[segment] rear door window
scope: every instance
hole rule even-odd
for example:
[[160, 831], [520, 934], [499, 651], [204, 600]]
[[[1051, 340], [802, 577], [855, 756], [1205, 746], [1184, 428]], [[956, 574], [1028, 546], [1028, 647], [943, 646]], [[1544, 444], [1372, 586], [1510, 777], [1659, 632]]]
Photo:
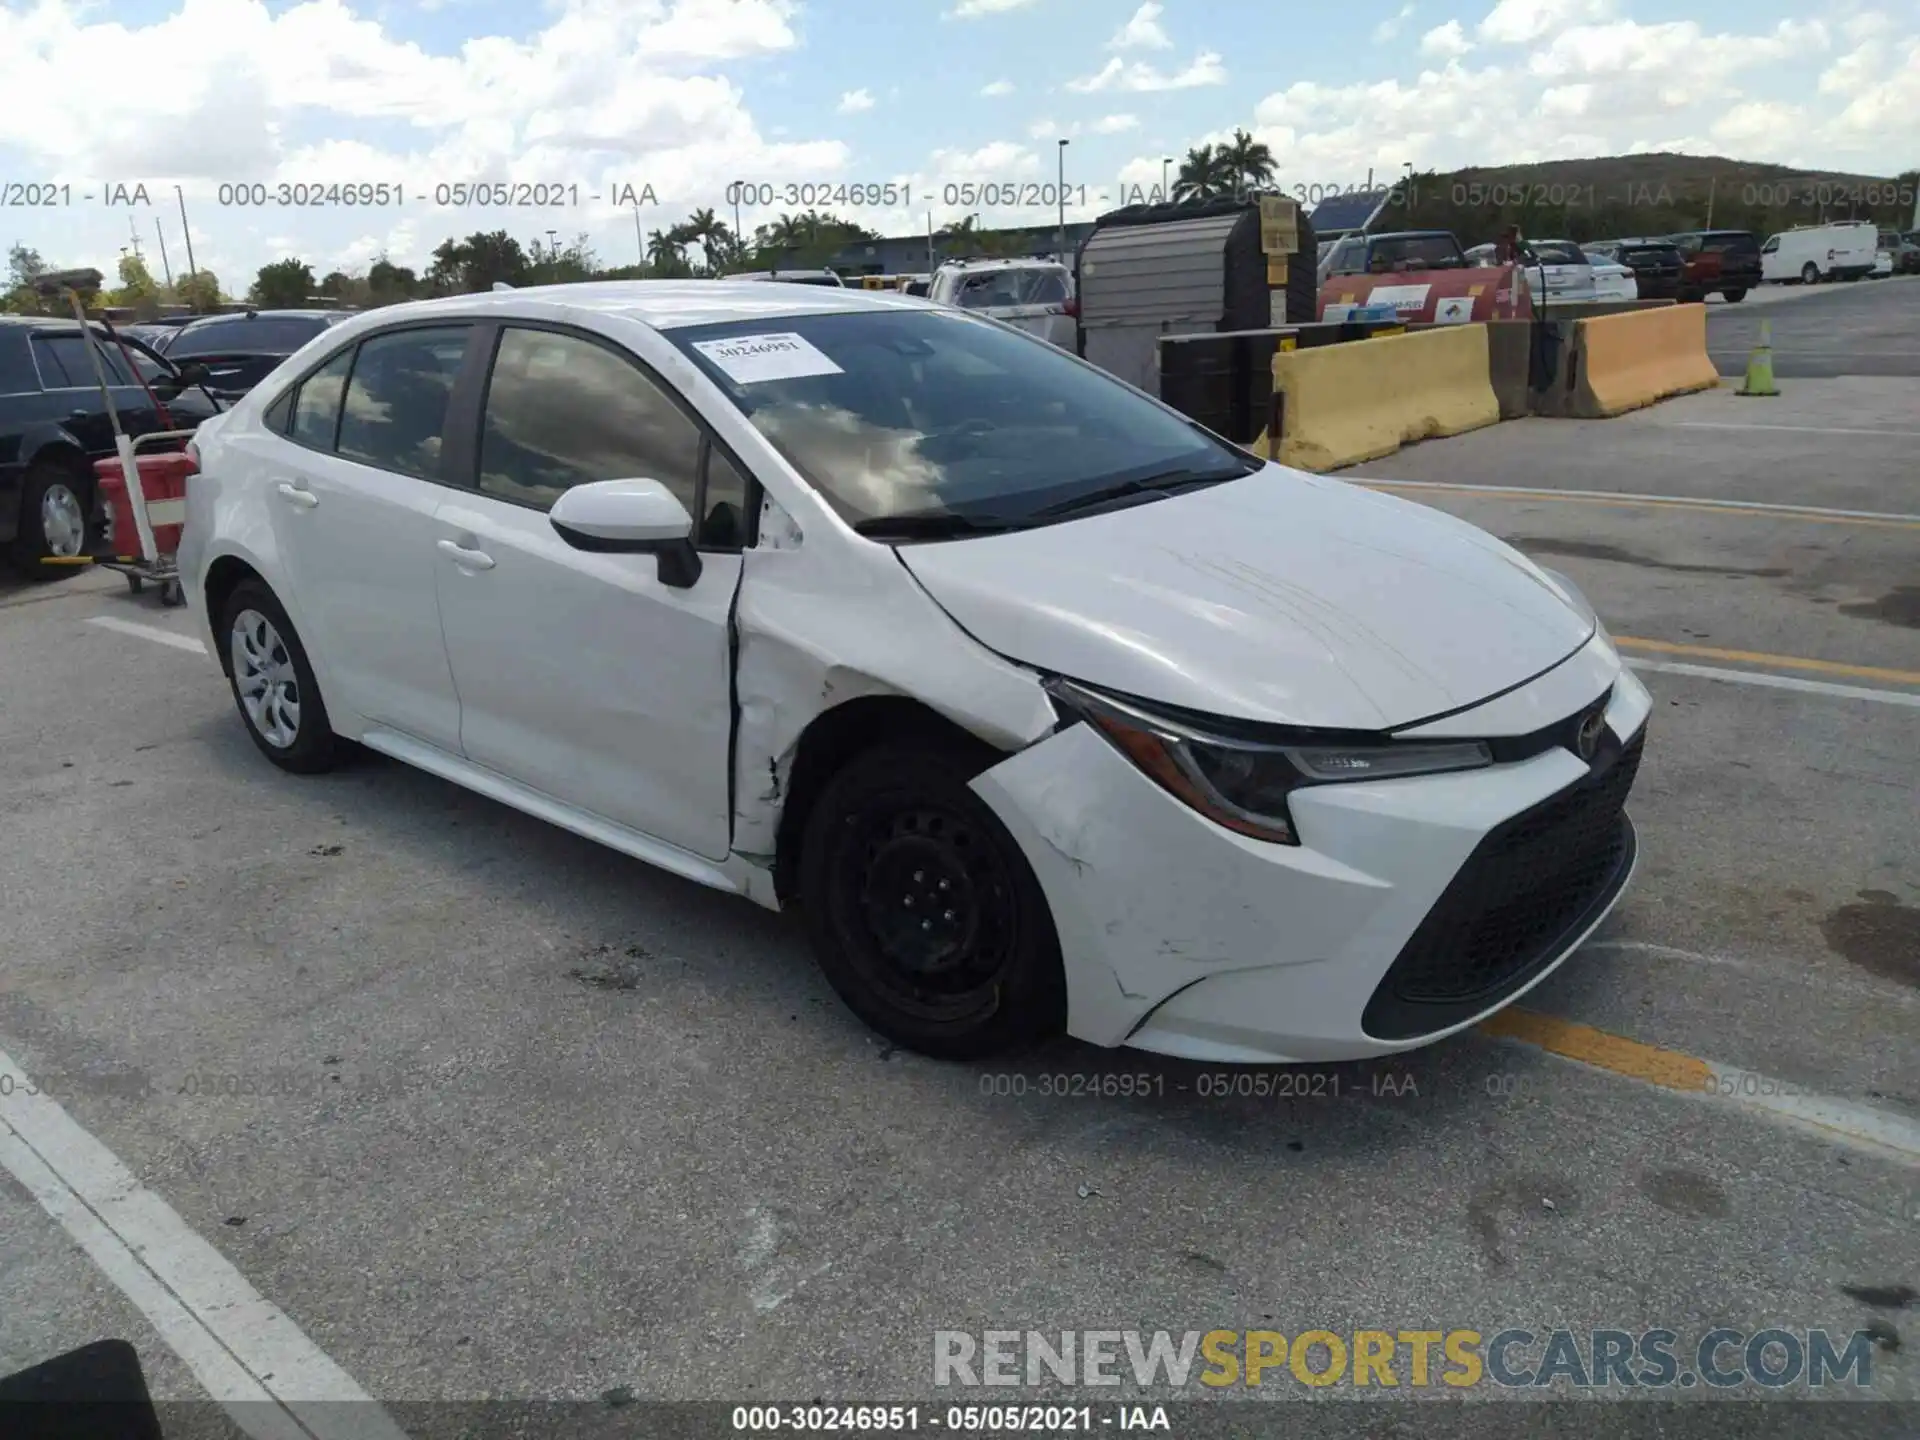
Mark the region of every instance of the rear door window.
[[[99, 381], [87, 354], [86, 342], [77, 334], [35, 335], [33, 339], [34, 354], [45, 387], [50, 389], [96, 387]], [[111, 385], [120, 386], [135, 383], [115, 349], [106, 349], [99, 357]]]
[[453, 385], [463, 358], [472, 327], [463, 325], [406, 330], [369, 337], [357, 349], [341, 412], [336, 451], [345, 459], [425, 479], [439, 479], [444, 430]]
[[335, 444], [343, 395], [353, 359], [353, 349], [349, 347], [307, 378], [300, 386], [294, 404], [290, 436], [295, 442], [316, 450], [331, 451]]

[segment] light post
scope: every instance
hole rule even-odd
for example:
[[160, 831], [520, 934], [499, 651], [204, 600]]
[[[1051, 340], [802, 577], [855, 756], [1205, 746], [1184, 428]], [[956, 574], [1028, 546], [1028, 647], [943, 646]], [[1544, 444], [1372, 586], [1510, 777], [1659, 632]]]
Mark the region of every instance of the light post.
[[[180, 211], [187, 252], [189, 277], [197, 275], [197, 267], [193, 254], [190, 226], [184, 204], [184, 194], [181, 186], [176, 184], [176, 194]], [[199, 307], [196, 300], [192, 308], [197, 311]], [[194, 290], [197, 296], [198, 290], [197, 284]]]
[[1057, 157], [1058, 161], [1057, 176], [1058, 224], [1059, 229], [1058, 244], [1058, 252], [1063, 255], [1066, 250], [1064, 211], [1065, 190], [1064, 185], [1064, 155], [1070, 140], [1063, 138], [1057, 141]]
[[1170, 167], [1173, 162], [1171, 157], [1163, 157], [1163, 162], [1161, 196], [1162, 203], [1169, 203], [1172, 199], [1169, 185], [1169, 175]]

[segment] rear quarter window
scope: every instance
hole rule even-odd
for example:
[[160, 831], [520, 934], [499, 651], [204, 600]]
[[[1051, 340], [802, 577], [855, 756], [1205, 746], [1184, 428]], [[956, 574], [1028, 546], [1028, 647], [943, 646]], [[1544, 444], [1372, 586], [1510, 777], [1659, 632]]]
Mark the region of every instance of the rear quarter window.
[[38, 392], [41, 388], [39, 378], [33, 364], [24, 327], [8, 326], [0, 329], [0, 394], [12, 395]]

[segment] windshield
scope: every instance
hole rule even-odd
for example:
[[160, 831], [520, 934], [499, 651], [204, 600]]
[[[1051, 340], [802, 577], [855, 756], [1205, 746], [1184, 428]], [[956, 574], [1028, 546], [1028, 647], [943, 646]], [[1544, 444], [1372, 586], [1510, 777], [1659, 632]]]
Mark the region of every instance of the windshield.
[[1541, 241], [1532, 243], [1532, 248], [1540, 263], [1555, 265], [1578, 265], [1588, 263], [1585, 256], [1578, 246], [1569, 242], [1555, 241]]
[[1015, 523], [1059, 503], [1170, 477], [1217, 480], [1248, 473], [1257, 463], [1180, 417], [1045, 342], [957, 310], [913, 309], [786, 317], [675, 329], [666, 332], [850, 524], [905, 516], [962, 515], [991, 523]]

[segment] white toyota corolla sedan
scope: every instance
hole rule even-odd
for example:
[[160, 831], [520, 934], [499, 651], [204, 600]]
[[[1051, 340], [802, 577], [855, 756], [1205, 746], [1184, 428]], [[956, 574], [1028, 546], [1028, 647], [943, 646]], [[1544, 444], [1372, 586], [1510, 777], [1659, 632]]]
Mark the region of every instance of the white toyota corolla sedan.
[[188, 596], [258, 748], [285, 771], [321, 771], [353, 741], [699, 882], [801, 913], [827, 977], [852, 1010], [895, 1042], [938, 1056], [982, 1055], [1054, 1032], [1208, 1061], [1307, 1061], [1374, 1056], [1438, 1040], [1509, 1003], [1564, 961], [1621, 897], [1636, 859], [1626, 811], [1651, 703], [1574, 587], [1462, 520], [1343, 482], [1264, 463], [1066, 352], [989, 319], [888, 292], [710, 282], [621, 282], [477, 294], [372, 311], [327, 331], [200, 433], [181, 558]]

